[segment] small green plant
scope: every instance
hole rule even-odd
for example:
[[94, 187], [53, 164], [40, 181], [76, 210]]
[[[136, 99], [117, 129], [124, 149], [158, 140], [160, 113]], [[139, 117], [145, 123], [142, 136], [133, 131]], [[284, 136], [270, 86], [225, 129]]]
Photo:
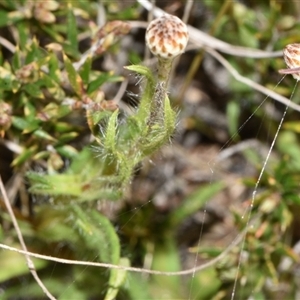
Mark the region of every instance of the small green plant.
[[[126, 23], [115, 21], [107, 23], [96, 35], [97, 42], [90, 48], [95, 50], [77, 62], [72, 63], [72, 54], [77, 57], [74, 51], [69, 51], [58, 43], [47, 45], [48, 51], [40, 47], [35, 39], [14, 52], [12, 68], [6, 63], [2, 69], [2, 92], [7, 99], [10, 94], [13, 103], [2, 103], [1, 109], [4, 116], [1, 120], [1, 129], [2, 135], [10, 130], [19, 130], [25, 145], [12, 164], [20, 168], [31, 161], [38, 165], [42, 158], [47, 160], [47, 166], [38, 171], [25, 172], [30, 186], [30, 192], [38, 197], [46, 197], [50, 203], [35, 208], [35, 218], [29, 224], [32, 230], [23, 236], [32, 240], [32, 245], [64, 242], [74, 258], [84, 255], [86, 259], [127, 266], [131, 264], [129, 260], [121, 255], [119, 238], [110, 220], [95, 209], [96, 201], [113, 200], [121, 200], [124, 192], [128, 187], [135, 169], [145, 158], [151, 155], [170, 140], [175, 129], [177, 115], [171, 106], [167, 93], [167, 85], [172, 59], [184, 51], [188, 38], [186, 28], [181, 25], [173, 30], [174, 17], [168, 16], [171, 21], [164, 30], [166, 34], [179, 34], [183, 28], [184, 44], [180, 44], [180, 50], [167, 59], [159, 60], [157, 75], [145, 66], [135, 65], [125, 67], [128, 71], [136, 73], [142, 78], [140, 103], [130, 116], [122, 116], [116, 103], [105, 101], [101, 96], [100, 86], [105, 82], [122, 80], [122, 78], [109, 73], [99, 73], [92, 70], [92, 54], [105, 52], [109, 41], [127, 33], [129, 29]], [[81, 278], [79, 282], [89, 289], [89, 295], [96, 294], [100, 282], [102, 286], [107, 285], [104, 299], [114, 299], [126, 277], [126, 272], [114, 269], [98, 276], [98, 283]], [[87, 122], [94, 141], [79, 151], [68, 144], [78, 136], [78, 127], [67, 121], [77, 111], [86, 113]], [[71, 46], [75, 50], [78, 46], [74, 36], [75, 20], [71, 9], [67, 13]], [[75, 286], [62, 297], [71, 297], [81, 292]], [[54, 16], [49, 10], [48, 15], [50, 24]], [[85, 254], [78, 250], [83, 242]], [[170, 45], [163, 40], [162, 50]], [[54, 289], [53, 294], [59, 295], [58, 289]], [[73, 274], [76, 278], [76, 266]]]
[[[156, 72], [142, 65], [122, 66], [140, 61], [144, 39], [140, 35], [145, 16], [142, 5], [155, 15], [160, 9], [151, 9], [150, 1], [98, 1], [94, 0], [60, 1], [5, 0], [0, 3], [0, 170], [28, 251], [53, 257], [54, 262], [33, 258], [34, 265], [41, 280], [50, 292], [59, 299], [205, 299], [252, 298], [263, 299], [294, 298], [300, 292], [297, 281], [299, 210], [299, 131], [298, 112], [289, 109], [268, 164], [259, 181], [257, 175], [266, 161], [262, 151], [271, 142], [282, 113], [282, 106], [256, 93], [253, 86], [235, 75], [240, 74], [265, 87], [274, 88], [279, 78], [276, 70], [283, 68], [283, 59], [266, 55], [277, 55], [286, 44], [292, 44], [292, 54], [298, 54], [294, 46], [299, 41], [297, 17], [300, 8], [298, 1], [241, 3], [237, 1], [166, 1], [161, 7], [179, 14], [184, 9], [189, 12], [191, 44], [194, 50], [184, 55], [175, 73], [173, 87], [168, 87], [169, 76], [174, 58], [183, 52], [188, 38], [186, 25], [176, 17], [166, 14], [150, 23], [146, 33], [146, 43], [158, 60]], [[3, 193], [0, 197], [0, 243], [5, 250], [0, 250], [0, 299], [14, 298], [39, 299], [45, 297], [41, 288], [31, 276], [23, 256], [10, 250], [20, 248], [12, 217], [5, 208]], [[137, 93], [132, 78], [138, 78], [139, 100], [129, 114], [122, 106], [130, 98], [125, 95], [119, 109], [119, 98], [126, 82], [125, 77], [129, 77], [127, 90]], [[180, 128], [171, 149], [167, 147], [159, 151], [174, 135], [177, 114], [170, 103], [169, 97], [180, 106]], [[286, 77], [272, 94], [290, 95], [293, 84], [291, 76]], [[221, 52], [215, 56], [235, 77], [227, 76], [224, 68], [211, 58], [212, 48]], [[99, 268], [99, 262], [110, 263], [123, 267], [134, 266], [136, 273], [106, 265]], [[283, 74], [300, 75], [292, 55], [292, 70], [283, 70]], [[165, 175], [164, 167], [171, 165], [174, 173]], [[296, 89], [293, 101], [297, 102], [300, 89]], [[58, 259], [71, 259], [66, 266]], [[245, 217], [251, 209], [249, 224]], [[97, 268], [91, 266], [92, 261], [98, 263]], [[258, 106], [263, 99], [267, 106]], [[160, 206], [162, 197], [166, 204]]]
[[[94, 153], [90, 147], [85, 150], [82, 155], [74, 159], [73, 163], [67, 172], [47, 175], [32, 172], [28, 174], [32, 186], [31, 191], [36, 194], [45, 194], [66, 197], [70, 196], [77, 197], [81, 200], [98, 200], [101, 195], [109, 195], [108, 191], [112, 191], [113, 198], [121, 192], [128, 184], [135, 168], [143, 159], [156, 151], [170, 139], [175, 129], [176, 115], [170, 104], [166, 88], [173, 59], [184, 51], [188, 38], [187, 30], [184, 24], [177, 17], [165, 16], [150, 23], [146, 36], [150, 49], [154, 49], [159, 59], [157, 75], [154, 75], [150, 69], [144, 66], [136, 65], [124, 67], [130, 71], [136, 72], [144, 78], [143, 89], [138, 107], [132, 115], [124, 118], [120, 122], [119, 109], [98, 116], [97, 112], [89, 118], [98, 118], [93, 120], [93, 125], [101, 122], [100, 126], [101, 130], [94, 133], [96, 142], [93, 146]], [[66, 68], [69, 80], [73, 88], [83, 97], [87, 97], [86, 92], [80, 83], [84, 81], [65, 56]], [[158, 21], [158, 30], [162, 30], [162, 38], [157, 41], [152, 32], [153, 26]], [[178, 35], [181, 37], [182, 41], [175, 40]], [[170, 38], [171, 34], [175, 36]]]

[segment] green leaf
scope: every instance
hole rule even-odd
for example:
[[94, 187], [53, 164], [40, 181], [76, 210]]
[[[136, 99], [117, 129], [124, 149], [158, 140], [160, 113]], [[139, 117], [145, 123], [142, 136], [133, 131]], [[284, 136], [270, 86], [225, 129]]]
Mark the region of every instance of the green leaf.
[[281, 130], [277, 140], [277, 147], [281, 153], [289, 155], [293, 160], [293, 164], [292, 165], [294, 169], [300, 170], [300, 164], [299, 160], [300, 152], [300, 148], [299, 144], [297, 140], [297, 134], [291, 131], [283, 130]]
[[77, 29], [76, 18], [75, 18], [71, 4], [69, 2], [68, 6], [67, 23], [67, 39], [73, 49], [78, 49], [78, 34]]
[[44, 97], [43, 92], [41, 90], [41, 82], [37, 82], [35, 83], [30, 83], [22, 86], [22, 90], [26, 91], [29, 95], [35, 98], [38, 98], [43, 99]]
[[[76, 155], [71, 165], [68, 169], [66, 173], [60, 174], [53, 174], [49, 175], [30, 172], [27, 175], [31, 185], [30, 192], [37, 194], [57, 196], [57, 201], [65, 203], [75, 199], [80, 202], [87, 201], [92, 201], [102, 199], [107, 199], [116, 200], [120, 198], [121, 190], [111, 185], [114, 183], [118, 183], [117, 178], [114, 173], [110, 176], [101, 176], [103, 169], [103, 161], [98, 159], [94, 153], [93, 154], [89, 148], [86, 148]], [[64, 152], [68, 150], [67, 146], [55, 149], [61, 154], [66, 154], [68, 153]], [[67, 154], [72, 155], [72, 151]]]
[[65, 66], [68, 76], [70, 83], [75, 92], [78, 96], [83, 96], [84, 92], [82, 79], [81, 78], [74, 68], [72, 64], [66, 55], [64, 55], [64, 60]]
[[12, 73], [12, 72], [0, 66], [0, 89], [7, 91], [11, 91], [16, 92], [20, 86], [20, 84], [16, 79], [16, 78]]
[[9, 21], [8, 17], [8, 13], [5, 11], [1, 10], [0, 13], [0, 27], [2, 27], [8, 25]]
[[140, 65], [132, 65], [128, 66], [124, 66], [124, 68], [128, 70], [133, 71], [144, 76], [148, 79], [151, 79], [151, 77], [153, 82], [154, 80], [154, 79], [153, 75], [151, 71], [148, 67]]
[[[170, 235], [165, 235], [159, 244], [155, 245], [155, 249], [153, 255], [152, 267], [154, 270], [167, 271], [180, 271], [181, 267], [179, 254], [177, 248], [174, 238]], [[154, 299], [160, 299], [163, 294], [165, 299], [182, 299], [184, 295], [181, 295], [182, 288], [181, 287], [181, 280], [179, 276], [152, 275], [151, 285], [154, 296]]]
[[[27, 274], [29, 273], [29, 270], [24, 256], [12, 251], [6, 251], [2, 250], [0, 253], [0, 282], [4, 282], [9, 280], [15, 277]], [[36, 270], [40, 270], [41, 269], [47, 265], [47, 261], [34, 258], [31, 258], [33, 261]], [[10, 245], [17, 248], [19, 247], [16, 245]]]
[[70, 124], [67, 122], [59, 121], [54, 124], [54, 128], [55, 132], [62, 133], [66, 133], [71, 131], [74, 130], [74, 126]]
[[69, 145], [63, 145], [65, 146], [57, 147], [56, 146], [56, 151], [61, 155], [62, 155], [68, 158], [74, 158], [78, 155], [78, 151], [73, 147]]
[[44, 139], [48, 141], [56, 141], [56, 139], [54, 138], [45, 131], [41, 129], [39, 129], [35, 131], [34, 130], [33, 135], [34, 135], [42, 139]]
[[78, 197], [83, 193], [82, 186], [83, 184], [80, 175], [70, 174], [60, 174], [48, 175], [31, 172], [28, 172], [27, 176], [31, 183], [30, 192], [37, 194], [46, 195], [54, 195], [59, 196], [57, 195], [73, 196]]
[[207, 202], [210, 199], [219, 192], [225, 187], [224, 183], [216, 182], [203, 186], [198, 189], [187, 198], [182, 203], [176, 210], [169, 215], [169, 222], [171, 227], [179, 225], [185, 218], [196, 212], [204, 206]]
[[117, 109], [110, 117], [107, 125], [105, 137], [104, 142], [104, 147], [107, 151], [112, 153], [113, 155], [115, 152], [116, 142], [116, 138], [117, 120], [119, 112]]
[[23, 93], [22, 97], [24, 97], [23, 100], [25, 102], [24, 109], [24, 115], [28, 121], [29, 119], [33, 120], [35, 118], [36, 114], [36, 108], [33, 104], [33, 103], [30, 102], [25, 100], [26, 98], [26, 97]]
[[34, 38], [28, 50], [27, 54], [25, 58], [25, 64], [23, 65], [27, 65], [31, 63], [32, 62], [37, 61], [40, 59], [44, 58], [47, 53], [45, 50], [39, 47], [39, 43], [36, 38]]
[[92, 56], [89, 56], [86, 60], [82, 67], [81, 67], [79, 72], [84, 84], [87, 85], [88, 85], [89, 81], [89, 79], [92, 63]]
[[74, 58], [74, 60], [79, 60], [81, 56], [81, 54], [77, 49], [72, 47], [69, 43], [67, 43], [65, 42], [61, 44], [63, 48], [63, 52], [69, 56], [70, 57]]
[[76, 138], [79, 134], [78, 132], [74, 131], [75, 132], [71, 132], [60, 135], [59, 139], [58, 140], [60, 144], [69, 142], [70, 141]]
[[0, 27], [12, 25], [12, 24], [25, 18], [25, 15], [20, 11], [6, 12], [2, 10], [0, 10]]
[[[108, 218], [94, 210], [84, 211], [80, 207], [75, 205], [72, 208], [74, 212], [76, 221], [75, 224], [79, 234], [81, 235], [87, 247], [98, 253], [100, 261], [108, 263], [117, 264], [128, 266], [129, 262], [126, 258], [120, 259], [120, 246], [119, 239], [114, 228]], [[109, 284], [109, 288], [105, 297], [105, 300], [115, 299], [119, 289], [126, 279], [126, 271], [122, 270], [112, 269], [110, 271]]]
[[29, 32], [30, 27], [24, 22], [19, 22], [16, 24], [17, 32], [18, 30], [19, 40], [19, 45], [22, 50], [24, 50], [28, 41], [28, 37], [30, 34], [30, 30]]
[[285, 122], [283, 125], [283, 127], [284, 129], [293, 131], [297, 133], [300, 133], [300, 122], [298, 121], [288, 121], [290, 122]]
[[[126, 270], [118, 269], [111, 269], [111, 275], [109, 279], [109, 288], [105, 296], [104, 300], [115, 300], [118, 293], [120, 288], [124, 283], [126, 279], [127, 275], [127, 271]], [[126, 258], [120, 258], [118, 265], [127, 267], [130, 266], [130, 261]]]
[[[118, 264], [120, 257], [120, 247], [119, 240], [114, 228], [108, 218], [98, 212], [94, 210], [90, 210], [86, 211], [82, 210], [79, 206], [73, 204], [72, 209], [74, 214], [75, 228], [84, 240], [86, 247], [97, 252], [99, 256], [101, 262], [116, 264]], [[115, 276], [118, 274], [112, 274]]]
[[45, 204], [37, 207], [35, 213], [34, 226], [36, 235], [43, 241], [50, 243], [59, 242], [63, 241], [66, 242], [74, 243], [78, 241], [78, 236], [75, 234], [73, 229], [66, 221], [69, 216], [70, 212], [67, 206], [66, 208], [60, 209], [54, 206], [50, 206]]
[[136, 116], [137, 121], [145, 126], [146, 126], [148, 120], [151, 113], [152, 105], [152, 101], [154, 97], [155, 93], [155, 79], [150, 69], [144, 66], [138, 65], [130, 65], [132, 66], [128, 66], [124, 67], [125, 69], [136, 72], [141, 75], [146, 77], [147, 81], [147, 82], [142, 95], [139, 106]]
[[[222, 281], [218, 272], [215, 267], [211, 267], [206, 269], [205, 269], [200, 272], [197, 272], [192, 278], [192, 276], [188, 278], [190, 290], [189, 291], [191, 299], [216, 299], [215, 295], [220, 291], [222, 285]], [[256, 299], [260, 299], [261, 300], [260, 298], [256, 298]]]
[[145, 299], [150, 300], [154, 299], [150, 294], [149, 289], [149, 285], [146, 278], [145, 278], [138, 273], [137, 273], [132, 272], [127, 274], [127, 283], [122, 289], [123, 291], [123, 289], [128, 293], [129, 297], [128, 299]]
[[12, 118], [12, 122], [13, 126], [23, 131], [24, 132], [28, 133], [33, 131], [39, 128], [40, 121], [38, 120], [27, 119], [15, 116]]
[[236, 141], [237, 140], [239, 139], [238, 130], [239, 119], [241, 110], [239, 104], [235, 101], [230, 101], [227, 106], [227, 114], [228, 122], [229, 132], [232, 137], [232, 139]]
[[57, 57], [54, 53], [51, 53], [49, 61], [49, 77], [57, 83], [60, 83], [61, 79], [61, 75], [62, 77], [59, 67], [59, 61]]
[[45, 121], [46, 120], [56, 120], [63, 117], [67, 115], [71, 112], [71, 110], [70, 106], [66, 105], [58, 105], [55, 103], [51, 102], [43, 108], [39, 115], [40, 119]]
[[18, 46], [17, 46], [15, 50], [16, 50], [13, 56], [12, 61], [12, 68], [14, 71], [14, 72], [20, 69], [21, 67], [21, 59], [20, 50]]
[[164, 103], [164, 119], [165, 131], [166, 139], [169, 139], [170, 137], [173, 133], [175, 129], [176, 119], [176, 115], [171, 106], [168, 96], [166, 96]]
[[87, 91], [88, 94], [90, 94], [97, 90], [100, 86], [106, 82], [118, 82], [123, 80], [123, 77], [119, 76], [112, 75], [111, 72], [107, 72], [109, 73], [101, 73], [101, 75], [99, 75], [97, 79], [93, 80], [88, 86]]
[[26, 149], [19, 155], [14, 159], [11, 165], [14, 166], [18, 166], [22, 164], [32, 157], [35, 154], [37, 150], [37, 146], [33, 146], [31, 147]]

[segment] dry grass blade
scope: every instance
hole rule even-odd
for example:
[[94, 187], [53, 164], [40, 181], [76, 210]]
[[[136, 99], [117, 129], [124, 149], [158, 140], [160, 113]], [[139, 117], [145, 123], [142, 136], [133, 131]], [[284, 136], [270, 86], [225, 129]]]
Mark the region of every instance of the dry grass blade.
[[7, 210], [11, 218], [14, 227], [17, 233], [17, 235], [24, 253], [25, 258], [29, 269], [32, 275], [37, 283], [38, 284], [49, 299], [54, 300], [56, 299], [48, 290], [43, 283], [39, 277], [37, 273], [33, 262], [31, 259], [30, 255], [27, 254], [27, 248], [25, 243], [19, 226], [15, 216], [9, 200], [7, 195], [1, 176], [0, 178], [0, 190], [2, 194]]
[[0, 44], [6, 48], [12, 53], [14, 53], [16, 51], [16, 47], [10, 42], [6, 39], [0, 36]]

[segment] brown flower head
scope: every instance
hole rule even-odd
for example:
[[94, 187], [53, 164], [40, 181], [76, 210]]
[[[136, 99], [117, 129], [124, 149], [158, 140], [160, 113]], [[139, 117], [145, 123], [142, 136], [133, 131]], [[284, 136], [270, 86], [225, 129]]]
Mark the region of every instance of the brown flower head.
[[152, 21], [149, 25], [146, 31], [146, 41], [147, 45], [152, 53], [157, 56], [166, 59], [171, 59], [179, 55], [184, 52], [186, 46], [188, 41], [188, 32], [187, 27], [178, 17], [167, 14], [163, 16]]
[[280, 73], [285, 74], [292, 74], [292, 75], [295, 79], [300, 80], [300, 44], [298, 43], [293, 43], [295, 44], [290, 44], [286, 46], [283, 52], [283, 55], [285, 62], [289, 69], [279, 70]]

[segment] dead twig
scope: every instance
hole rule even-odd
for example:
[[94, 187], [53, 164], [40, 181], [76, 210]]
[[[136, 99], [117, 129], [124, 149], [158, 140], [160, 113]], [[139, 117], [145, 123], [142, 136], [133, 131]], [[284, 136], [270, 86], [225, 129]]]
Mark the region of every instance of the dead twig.
[[0, 243], [0, 248], [26, 255], [27, 256], [35, 257], [41, 259], [49, 261], [53, 261], [59, 263], [74, 265], [80, 265], [98, 267], [102, 267], [110, 269], [119, 269], [134, 272], [151, 274], [155, 275], [176, 276], [180, 276], [192, 274], [201, 271], [210, 267], [218, 262], [228, 255], [228, 253], [242, 241], [246, 233], [247, 228], [242, 231], [226, 249], [218, 256], [204, 264], [191, 268], [186, 270], [169, 272], [147, 269], [132, 267], [126, 267], [112, 264], [73, 260], [65, 259], [43, 255], [19, 249], [5, 245]]
[[[282, 51], [278, 51], [272, 52], [255, 49], [245, 47], [235, 46], [232, 45], [218, 39], [204, 32], [187, 24], [189, 33], [190, 41], [195, 44], [199, 47], [209, 47], [222, 52], [225, 53], [236, 56], [258, 58], [263, 58], [278, 57], [282, 56]], [[150, 10], [152, 9], [152, 4], [147, 0], [137, 0], [145, 9]], [[164, 11], [154, 6], [153, 12], [156, 18], [166, 14]]]
[[250, 79], [245, 77], [238, 73], [238, 71], [232, 67], [228, 61], [221, 55], [216, 51], [213, 49], [206, 47], [206, 51], [219, 61], [232, 75], [235, 79], [247, 85], [273, 99], [300, 112], [300, 105], [290, 101], [289, 99], [263, 86], [255, 82]]

